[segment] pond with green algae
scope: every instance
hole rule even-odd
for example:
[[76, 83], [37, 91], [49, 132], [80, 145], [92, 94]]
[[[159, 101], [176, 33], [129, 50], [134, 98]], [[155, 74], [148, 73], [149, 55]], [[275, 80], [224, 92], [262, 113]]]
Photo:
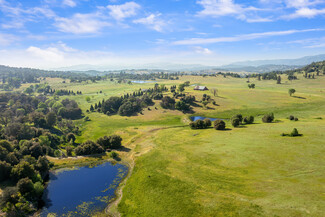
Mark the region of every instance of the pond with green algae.
[[93, 167], [87, 166], [69, 170], [59, 170], [50, 174], [50, 181], [44, 193], [45, 206], [40, 215], [41, 217], [50, 216], [91, 216], [91, 213], [103, 211], [110, 201], [115, 195], [115, 191], [122, 179], [124, 178], [128, 171], [127, 166], [119, 164], [114, 165], [109, 162]]

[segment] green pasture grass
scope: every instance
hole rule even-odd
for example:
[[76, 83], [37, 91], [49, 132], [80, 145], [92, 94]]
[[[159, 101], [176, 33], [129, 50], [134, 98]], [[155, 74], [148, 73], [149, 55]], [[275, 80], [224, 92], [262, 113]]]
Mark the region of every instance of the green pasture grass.
[[[226, 131], [217, 131], [213, 129], [203, 130], [192, 130], [188, 128], [181, 128], [177, 131], [170, 129], [160, 131], [157, 137], [153, 139], [156, 145], [154, 150], [138, 159], [135, 169], [124, 190], [124, 194], [119, 209], [124, 216], [322, 216], [325, 211], [324, 192], [325, 188], [323, 184], [325, 179], [324, 166], [325, 161], [324, 157], [325, 125], [323, 120], [304, 120], [293, 122], [283, 118], [280, 123], [265, 124], [260, 122], [255, 124]], [[286, 138], [279, 136], [283, 132], [290, 133], [295, 126], [303, 136], [294, 138]]]

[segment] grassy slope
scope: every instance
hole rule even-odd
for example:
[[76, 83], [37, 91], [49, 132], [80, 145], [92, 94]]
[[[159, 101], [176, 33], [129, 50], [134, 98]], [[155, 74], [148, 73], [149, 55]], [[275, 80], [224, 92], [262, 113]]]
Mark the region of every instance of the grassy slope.
[[[253, 81], [257, 87], [253, 90], [249, 90], [245, 79], [189, 77], [185, 76], [179, 81], [164, 81], [167, 85], [175, 84], [189, 80], [194, 84], [200, 84], [218, 88], [220, 96], [215, 99], [220, 106], [209, 105], [210, 109], [195, 108], [196, 113], [212, 117], [228, 118], [237, 113], [259, 115], [273, 111], [280, 123], [266, 124], [260, 123], [260, 117], [257, 117], [257, 124], [222, 132], [211, 129], [195, 131], [185, 128], [162, 129], [145, 140], [131, 139], [144, 137], [150, 129], [183, 125], [184, 116], [180, 112], [170, 111], [165, 113], [161, 110], [146, 111], [144, 116], [129, 117], [107, 116], [96, 113], [89, 114], [92, 122], [82, 123], [83, 135], [77, 140], [96, 139], [101, 136], [115, 132], [121, 134], [127, 147], [135, 147], [136, 154], [142, 152], [150, 143], [151, 151], [136, 158], [136, 166], [123, 191], [123, 197], [119, 207], [120, 212], [127, 216], [290, 216], [321, 216], [325, 212], [324, 193], [324, 164], [325, 120], [313, 119], [320, 116], [324, 118], [325, 101], [324, 76], [314, 80], [303, 79], [278, 85], [273, 81]], [[119, 95], [140, 88], [150, 87], [154, 84], [130, 85], [120, 85], [109, 82], [101, 82], [96, 84], [76, 85], [54, 83], [57, 87], [68, 86], [68, 89], [82, 90], [85, 95], [72, 97], [77, 100], [84, 111], [91, 105], [84, 100], [87, 95], [92, 96], [92, 103], [110, 96]], [[305, 136], [297, 138], [286, 138], [278, 136], [283, 132], [290, 133], [295, 126]], [[300, 118], [300, 122], [291, 122], [284, 118], [291, 114], [296, 115]], [[289, 88], [296, 88], [298, 98], [289, 97], [287, 92]], [[187, 88], [186, 90], [200, 99], [203, 93]], [[101, 89], [104, 94], [97, 94]]]

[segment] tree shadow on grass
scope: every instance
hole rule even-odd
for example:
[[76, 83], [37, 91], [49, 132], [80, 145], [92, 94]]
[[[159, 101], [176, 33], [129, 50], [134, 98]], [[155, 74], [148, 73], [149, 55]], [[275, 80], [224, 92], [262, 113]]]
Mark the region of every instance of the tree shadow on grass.
[[191, 106], [196, 107], [204, 107], [200, 105], [194, 102], [193, 103], [192, 101]]
[[118, 151], [125, 152], [129, 152], [132, 150], [126, 147], [122, 146], [118, 149], [115, 149]]
[[296, 96], [292, 96], [292, 97], [300, 99], [307, 99], [304, 97]]

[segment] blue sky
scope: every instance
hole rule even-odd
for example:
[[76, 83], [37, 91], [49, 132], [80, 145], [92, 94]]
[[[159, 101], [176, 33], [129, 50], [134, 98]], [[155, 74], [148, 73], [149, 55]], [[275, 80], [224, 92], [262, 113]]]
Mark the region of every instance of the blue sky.
[[222, 65], [235, 61], [261, 59], [293, 58], [324, 53], [325, 47], [325, 0], [257, 0], [253, 1], [237, 0], [164, 0], [160, 1], [140, 0], [129, 1], [115, 0], [0, 0], [0, 64], [15, 66], [23, 66], [43, 68], [52, 68], [83, 64], [114, 66], [124, 68], [155, 63]]

